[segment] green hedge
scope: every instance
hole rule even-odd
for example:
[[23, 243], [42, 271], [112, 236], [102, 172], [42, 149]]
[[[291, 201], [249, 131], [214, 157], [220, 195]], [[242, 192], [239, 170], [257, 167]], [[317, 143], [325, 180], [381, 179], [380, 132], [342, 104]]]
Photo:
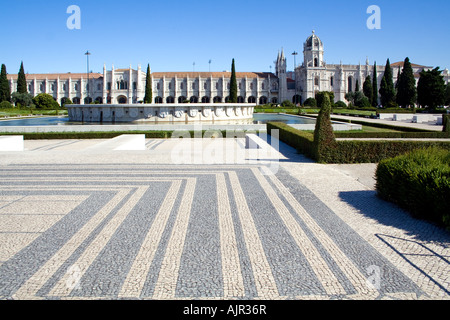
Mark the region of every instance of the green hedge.
[[337, 141], [337, 147], [335, 148], [333, 153], [329, 153], [327, 157], [323, 156], [320, 162], [327, 163], [377, 163], [384, 159], [398, 156], [412, 151], [418, 149], [428, 148], [433, 146], [442, 148], [450, 151], [450, 139], [448, 142], [434, 141], [385, 141], [381, 140], [371, 141], [363, 141], [349, 140], [347, 141]]
[[[377, 163], [384, 159], [401, 155], [417, 149], [421, 149], [434, 146], [450, 150], [450, 141], [385, 141], [381, 140], [369, 141], [363, 141], [349, 140], [347, 141], [337, 141], [333, 147], [328, 149], [326, 154], [322, 154], [320, 158], [320, 162], [325, 163]], [[270, 122], [267, 126], [268, 133], [270, 134], [272, 129], [279, 129], [279, 139], [290, 146], [297, 149], [299, 152], [312, 159], [318, 161], [318, 157], [314, 154], [314, 135], [311, 133], [295, 129], [286, 124], [282, 123]]]
[[284, 123], [278, 122], [267, 122], [267, 130], [269, 135], [273, 129], [279, 129], [279, 139], [288, 145], [294, 148], [299, 152], [312, 159], [315, 159], [314, 154], [314, 137], [313, 133], [303, 131], [295, 129], [288, 125]]
[[334, 133], [336, 138], [396, 138], [407, 138], [414, 139], [412, 138], [420, 139], [418, 138], [431, 139], [435, 139], [450, 138], [450, 134], [445, 132], [361, 132], [356, 130], [351, 132], [341, 132], [337, 131]]
[[377, 114], [382, 113], [411, 113], [415, 114], [416, 113], [416, 109], [414, 108], [387, 108], [385, 109], [377, 109]]
[[381, 198], [393, 202], [412, 213], [415, 217], [432, 221], [450, 228], [450, 150], [446, 150], [437, 148], [426, 148], [428, 149], [417, 150], [401, 156], [381, 161], [378, 166], [376, 172], [376, 186], [378, 194]]

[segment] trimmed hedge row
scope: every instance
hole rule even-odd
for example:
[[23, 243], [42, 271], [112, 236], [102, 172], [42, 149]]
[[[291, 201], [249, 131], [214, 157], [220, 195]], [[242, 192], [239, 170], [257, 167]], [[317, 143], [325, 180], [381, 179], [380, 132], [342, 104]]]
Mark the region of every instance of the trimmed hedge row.
[[372, 141], [337, 141], [332, 147], [328, 148], [326, 153], [320, 155], [320, 161], [315, 154], [314, 137], [312, 133], [295, 129], [284, 123], [274, 122], [270, 122], [267, 126], [269, 135], [272, 129], [279, 129], [279, 139], [292, 147], [296, 148], [299, 152], [312, 159], [324, 163], [377, 163], [384, 159], [397, 156], [419, 149], [435, 146], [446, 150], [450, 150], [450, 141], [384, 141], [380, 140]]
[[337, 131], [334, 133], [336, 138], [420, 138], [433, 139], [450, 138], [450, 134], [445, 132], [360, 132], [356, 131], [350, 132], [341, 132]]
[[428, 149], [416, 150], [408, 154], [389, 159], [382, 160], [379, 164], [376, 171], [376, 186], [378, 194], [381, 198], [395, 203], [408, 211], [415, 217], [428, 220], [444, 226], [450, 229], [450, 150], [445, 150], [437, 148], [426, 148]]
[[412, 151], [418, 149], [428, 148], [433, 146], [442, 148], [450, 151], [450, 139], [448, 142], [440, 141], [385, 141], [381, 140], [375, 141], [353, 141], [337, 141], [337, 146], [333, 153], [329, 153], [328, 157], [322, 157], [321, 162], [326, 163], [377, 163], [384, 159], [398, 156]]
[[313, 133], [303, 131], [295, 129], [285, 123], [279, 122], [267, 122], [267, 130], [269, 135], [273, 129], [279, 129], [279, 140], [296, 149], [301, 153], [310, 158], [313, 159], [315, 158], [314, 143], [314, 137]]

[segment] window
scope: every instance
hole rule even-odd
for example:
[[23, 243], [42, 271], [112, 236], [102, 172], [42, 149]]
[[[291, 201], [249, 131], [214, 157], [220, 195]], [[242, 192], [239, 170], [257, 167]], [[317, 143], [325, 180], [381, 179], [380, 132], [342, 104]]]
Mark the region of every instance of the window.
[[219, 82], [218, 83], [217, 81], [215, 86], [217, 91], [219, 88]]
[[254, 86], [252, 82], [250, 85], [250, 89], [253, 90]]
[[51, 90], [54, 91], [55, 91], [55, 85], [53, 82], [51, 85]]
[[318, 60], [316, 57], [314, 60], [314, 67], [318, 67]]
[[352, 77], [348, 77], [348, 92], [352, 92], [353, 90], [353, 81]]
[[31, 92], [33, 91], [33, 85], [30, 83], [28, 86], [28, 91]]
[[63, 91], [66, 91], [66, 84], [63, 84], [62, 87]]
[[78, 91], [78, 85], [76, 82], [74, 85], [74, 90], [77, 91]]
[[195, 83], [192, 83], [192, 89], [195, 89]]
[[184, 88], [184, 87], [183, 83], [180, 83], [180, 89], [183, 90]]
[[97, 91], [101, 91], [102, 87], [101, 89], [101, 84], [98, 84], [97, 87]]
[[172, 88], [172, 83], [170, 82], [168, 86], [169, 90], [173, 89]]
[[44, 92], [44, 85], [42, 82], [40, 85], [40, 92]]
[[317, 87], [319, 84], [319, 79], [317, 76], [314, 81], [314, 83]]
[[204, 86], [204, 90], [207, 90], [207, 83], [205, 81], [203, 88]]
[[239, 89], [243, 88], [242, 87], [242, 83], [240, 81], [239, 83]]
[[261, 87], [264, 91], [265, 89], [265, 85], [264, 81], [261, 85]]
[[227, 89], [230, 89], [230, 82], [228, 82], [227, 85]]
[[160, 90], [160, 83], [157, 83], [157, 90]]
[[107, 85], [107, 90], [110, 91], [111, 89], [111, 82], [108, 82]]
[[334, 85], [334, 77], [331, 77], [330, 80], [330, 84], [332, 88]]
[[133, 90], [137, 90], [137, 82], [133, 82]]

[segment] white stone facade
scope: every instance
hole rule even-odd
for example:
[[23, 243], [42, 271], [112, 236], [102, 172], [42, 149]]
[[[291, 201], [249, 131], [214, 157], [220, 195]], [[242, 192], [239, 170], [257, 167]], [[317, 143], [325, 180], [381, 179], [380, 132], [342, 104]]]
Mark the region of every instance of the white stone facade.
[[254, 108], [257, 104], [207, 103], [188, 103], [174, 104], [170, 103], [168, 104], [111, 104], [67, 105], [70, 121], [79, 122], [130, 122], [141, 121], [151, 123], [184, 123], [207, 122], [222, 122], [231, 120], [235, 123], [252, 123]]
[[[267, 72], [237, 72], [238, 94], [238, 103], [254, 103], [258, 104], [275, 103], [280, 103], [286, 100], [294, 102], [303, 102], [308, 98], [314, 97], [317, 91], [333, 91], [335, 95], [335, 102], [340, 100], [346, 102], [344, 94], [355, 90], [357, 80], [361, 91], [366, 77], [373, 76], [374, 65], [369, 63], [368, 58], [364, 65], [327, 64], [324, 58], [324, 44], [314, 32], [308, 37], [303, 46], [303, 61], [301, 65], [295, 65], [295, 72], [287, 73], [287, 60], [283, 50], [278, 55], [275, 65], [275, 73]], [[115, 69], [113, 65], [108, 72], [105, 65], [102, 73], [72, 73], [50, 74], [27, 74], [28, 92], [35, 96], [40, 93], [49, 93], [58, 103], [62, 104], [65, 98], [69, 98], [76, 104], [84, 104], [95, 101], [107, 104], [133, 104], [142, 103], [145, 95], [146, 75], [139, 65], [137, 70], [130, 67], [126, 69]], [[229, 88], [231, 72], [151, 72], [153, 103], [223, 103], [228, 102]], [[399, 69], [403, 68], [403, 62], [392, 63], [394, 83], [396, 82]], [[432, 69], [430, 67], [412, 64], [413, 69], [417, 82], [420, 71]], [[16, 91], [17, 83], [17, 74], [8, 75], [12, 92]], [[386, 66], [377, 65], [378, 89]], [[450, 71], [446, 68], [442, 74], [446, 83], [450, 80]], [[87, 86], [89, 76], [89, 86]]]

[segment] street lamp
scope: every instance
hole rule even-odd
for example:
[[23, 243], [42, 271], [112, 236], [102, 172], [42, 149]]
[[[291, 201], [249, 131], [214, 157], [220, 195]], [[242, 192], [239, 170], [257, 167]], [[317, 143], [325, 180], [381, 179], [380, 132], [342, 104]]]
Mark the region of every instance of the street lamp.
[[89, 103], [90, 94], [89, 93], [90, 89], [89, 80], [89, 57], [91, 54], [88, 50], [85, 54], [87, 58], [87, 102]]
[[295, 88], [295, 94], [294, 96], [296, 106], [298, 103], [297, 90], [296, 75], [295, 71], [296, 67], [296, 57], [298, 54], [299, 53], [295, 51], [291, 54], [294, 56], [294, 72]]

